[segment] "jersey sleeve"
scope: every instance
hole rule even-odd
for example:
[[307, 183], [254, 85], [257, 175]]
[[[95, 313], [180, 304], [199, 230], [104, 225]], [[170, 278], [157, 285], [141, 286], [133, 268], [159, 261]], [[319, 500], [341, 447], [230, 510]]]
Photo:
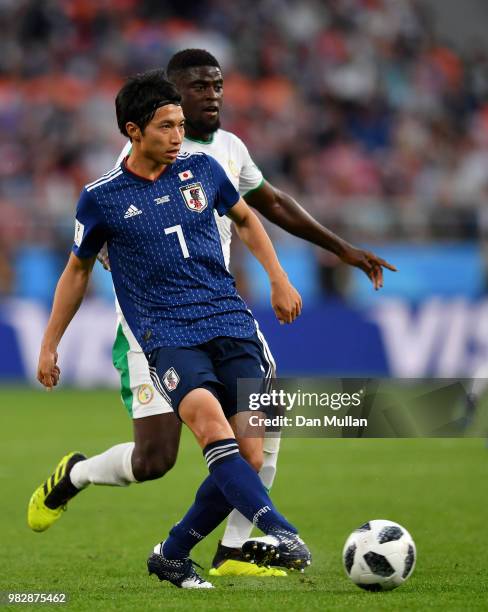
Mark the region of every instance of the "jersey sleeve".
[[264, 183], [264, 178], [261, 172], [253, 160], [244, 142], [237, 138], [240, 157], [240, 166], [241, 168], [239, 176], [239, 194], [243, 197], [248, 193], [260, 187]]
[[82, 260], [96, 256], [108, 238], [108, 232], [106, 224], [98, 207], [93, 198], [85, 188], [81, 194], [77, 207], [76, 213], [74, 243], [72, 249], [73, 253]]
[[220, 216], [224, 216], [240, 199], [240, 195], [228, 178], [224, 170], [216, 160], [210, 156], [206, 155], [215, 182], [217, 193], [216, 195], [215, 208]]

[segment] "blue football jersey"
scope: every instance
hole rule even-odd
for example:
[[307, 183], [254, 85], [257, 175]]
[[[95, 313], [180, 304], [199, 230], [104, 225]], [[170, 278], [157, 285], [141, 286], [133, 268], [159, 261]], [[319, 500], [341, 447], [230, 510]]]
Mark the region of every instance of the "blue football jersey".
[[103, 244], [107, 243], [115, 291], [124, 315], [137, 340], [145, 352], [164, 346], [194, 346], [219, 336], [248, 337], [255, 332], [255, 323], [251, 313], [237, 293], [234, 280], [226, 268], [214, 212], [224, 216], [237, 202], [239, 195], [218, 163], [213, 158], [202, 153], [180, 155], [174, 164], [168, 166], [156, 180], [149, 180], [130, 171], [124, 162], [83, 189], [77, 208], [73, 251], [79, 258], [90, 258], [98, 253]]

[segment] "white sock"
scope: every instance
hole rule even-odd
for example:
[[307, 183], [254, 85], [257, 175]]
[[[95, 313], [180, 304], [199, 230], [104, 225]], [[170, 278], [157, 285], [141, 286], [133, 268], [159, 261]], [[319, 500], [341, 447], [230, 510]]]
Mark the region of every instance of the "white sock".
[[134, 446], [134, 442], [130, 442], [117, 445], [100, 454], [79, 462], [74, 465], [70, 473], [70, 479], [75, 487], [82, 489], [91, 483], [100, 485], [123, 486], [127, 486], [136, 481], [132, 471], [131, 459]]
[[[235, 508], [228, 517], [226, 528], [222, 540], [222, 545], [233, 548], [240, 548], [243, 544], [250, 536], [254, 525], [237, 510]], [[276, 474], [276, 469], [280, 442], [280, 438], [264, 438], [264, 449], [263, 466], [259, 473], [260, 478], [267, 490], [270, 490]]]
[[475, 398], [477, 400], [487, 391], [488, 387], [488, 364], [484, 363], [480, 366], [475, 369], [474, 374], [471, 380], [471, 384], [469, 388], [469, 391]]

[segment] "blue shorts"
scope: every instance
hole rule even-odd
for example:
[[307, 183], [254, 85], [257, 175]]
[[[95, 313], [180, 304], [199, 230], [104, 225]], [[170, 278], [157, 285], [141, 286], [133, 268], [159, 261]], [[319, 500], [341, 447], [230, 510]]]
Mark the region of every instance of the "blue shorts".
[[237, 383], [238, 378], [250, 378], [264, 382], [274, 376], [273, 365], [267, 358], [267, 352], [256, 332], [248, 338], [216, 337], [200, 345], [186, 347], [160, 347], [146, 355], [149, 365], [149, 370], [154, 386], [169, 403], [177, 415], [180, 402], [192, 389], [205, 388], [212, 392], [219, 401], [228, 419], [239, 411], [246, 410], [246, 406], [238, 406]]

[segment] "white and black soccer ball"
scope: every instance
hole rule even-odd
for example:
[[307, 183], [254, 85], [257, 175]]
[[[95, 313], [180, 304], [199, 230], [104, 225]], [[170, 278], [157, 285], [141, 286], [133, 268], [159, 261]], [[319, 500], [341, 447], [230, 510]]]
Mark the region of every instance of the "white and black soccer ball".
[[363, 589], [370, 591], [390, 590], [396, 588], [408, 579], [414, 570], [416, 559], [416, 549], [414, 541], [408, 531], [397, 523], [387, 520], [371, 520], [352, 532], [346, 541], [343, 551], [343, 561], [346, 572], [353, 582]]

